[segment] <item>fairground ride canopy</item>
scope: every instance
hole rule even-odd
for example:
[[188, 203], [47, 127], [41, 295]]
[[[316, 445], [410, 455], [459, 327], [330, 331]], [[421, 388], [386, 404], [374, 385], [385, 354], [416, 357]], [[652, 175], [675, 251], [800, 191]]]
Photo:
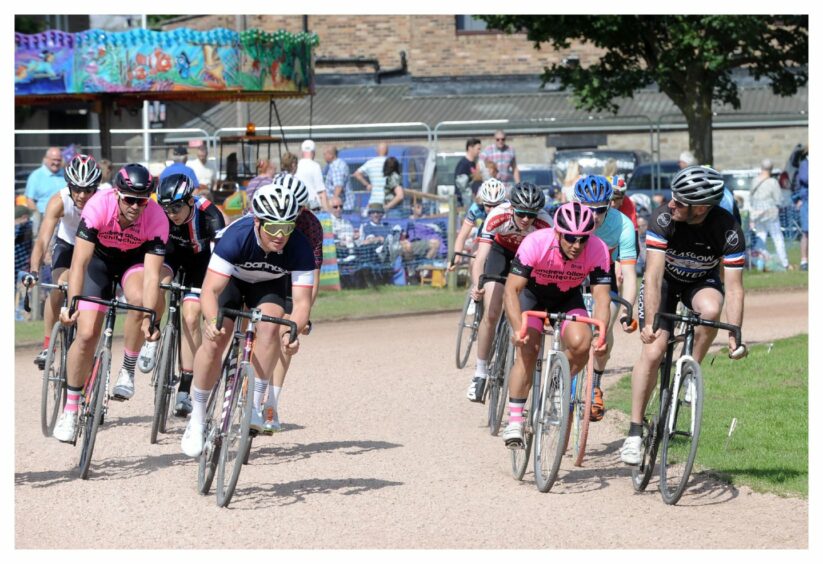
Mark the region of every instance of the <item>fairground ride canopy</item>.
[[255, 29], [238, 32], [222, 28], [204, 31], [183, 28], [164, 32], [137, 29], [115, 33], [95, 29], [76, 33], [68, 33], [52, 30], [33, 35], [15, 34], [15, 98], [17, 105], [87, 100], [92, 101], [106, 94], [136, 99], [209, 101], [214, 100], [266, 100], [272, 97], [298, 97], [314, 93], [314, 79], [312, 49], [320, 43], [315, 33], [291, 33], [281, 30], [271, 33]]

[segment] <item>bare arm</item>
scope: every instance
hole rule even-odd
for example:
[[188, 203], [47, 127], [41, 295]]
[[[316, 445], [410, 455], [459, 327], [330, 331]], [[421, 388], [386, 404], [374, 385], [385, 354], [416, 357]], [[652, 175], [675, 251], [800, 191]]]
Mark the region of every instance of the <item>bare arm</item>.
[[366, 190], [371, 191], [372, 187], [371, 183], [368, 182], [365, 178], [360, 170], [358, 170], [353, 173], [354, 177], [362, 184], [366, 187]]
[[39, 229], [38, 236], [33, 247], [31, 258], [31, 272], [38, 273], [42, 265], [42, 261], [48, 245], [61, 218], [64, 214], [64, 209], [62, 199], [59, 192], [51, 197], [49, 201]]
[[[596, 284], [591, 287], [594, 303], [594, 318], [604, 323], [604, 327], [608, 327], [610, 316], [610, 306], [611, 302], [610, 295], [610, 288], [608, 284]], [[598, 352], [605, 352], [608, 344], [604, 341], [602, 348], [594, 348]]]
[[[458, 234], [455, 240], [455, 244], [454, 248], [456, 252], [463, 252], [466, 240], [471, 232], [473, 225], [464, 221]], [[448, 267], [451, 272], [455, 269], [455, 266], [463, 262], [463, 257], [459, 255], [454, 256], [453, 264]]]
[[665, 253], [657, 251], [647, 251], [646, 267], [644, 279], [644, 310], [645, 325], [641, 333], [641, 340], [648, 344], [654, 341], [660, 334], [660, 329], [656, 332], [652, 331], [654, 316], [658, 311], [660, 303], [662, 279], [665, 266]]
[[[151, 308], [155, 308], [158, 301], [160, 290], [159, 286], [160, 278], [160, 272], [163, 262], [164, 256], [151, 253], [147, 253], [144, 258], [144, 271], [142, 299], [143, 303], [143, 307]], [[143, 322], [144, 335], [148, 340], [153, 341], [160, 337], [159, 331], [155, 331], [153, 327], [149, 327], [150, 316], [146, 315]], [[159, 316], [163, 314], [159, 311], [156, 323], [160, 321]]]
[[320, 274], [320, 269], [315, 269], [313, 272], [314, 277], [314, 281], [311, 290], [311, 306], [313, 306], [316, 300], [317, 296], [319, 292]]
[[71, 266], [68, 280], [69, 284], [68, 295], [69, 305], [73, 297], [81, 295], [83, 286], [83, 280], [94, 251], [94, 243], [78, 237], [76, 238], [75, 247], [73, 252]]
[[385, 209], [387, 210], [392, 208], [399, 204], [403, 202], [404, 196], [404, 189], [400, 186], [395, 187], [395, 196], [391, 201], [386, 204]]
[[[621, 297], [630, 303], [634, 305], [637, 295], [637, 277], [635, 269], [635, 264], [622, 264], [621, 262], [620, 268], [623, 278]], [[624, 316], [622, 315], [618, 315], [618, 319]]]
[[511, 326], [512, 334], [515, 338], [515, 342], [525, 343], [525, 339], [521, 342], [519, 338], [519, 333], [522, 323], [522, 311], [519, 302], [519, 295], [526, 286], [528, 279], [524, 277], [510, 273], [506, 280], [503, 297], [503, 303], [505, 312]]
[[511, 159], [511, 166], [513, 177], [515, 181], [515, 183], [519, 183], [521, 182], [521, 178], [519, 169], [517, 165], [516, 158]]
[[475, 259], [472, 266], [472, 285], [479, 293], [483, 291], [479, 286], [479, 280], [484, 271], [486, 261], [491, 249], [491, 244], [482, 243], [478, 245], [478, 250], [475, 256]]
[[[726, 273], [725, 289], [726, 295], [726, 316], [728, 323], [742, 327], [743, 319], [744, 303], [743, 274], [743, 269], [725, 269]], [[741, 343], [736, 343], [732, 334], [730, 332], [729, 337], [730, 352], [737, 348]]]

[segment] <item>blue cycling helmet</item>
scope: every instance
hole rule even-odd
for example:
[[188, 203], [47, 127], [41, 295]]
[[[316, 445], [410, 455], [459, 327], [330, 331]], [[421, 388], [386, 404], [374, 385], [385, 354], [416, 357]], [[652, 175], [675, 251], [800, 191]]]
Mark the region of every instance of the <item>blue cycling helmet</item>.
[[574, 192], [575, 197], [580, 203], [589, 204], [607, 202], [611, 200], [613, 193], [613, 189], [607, 178], [603, 176], [593, 175], [589, 175], [578, 180], [575, 185]]

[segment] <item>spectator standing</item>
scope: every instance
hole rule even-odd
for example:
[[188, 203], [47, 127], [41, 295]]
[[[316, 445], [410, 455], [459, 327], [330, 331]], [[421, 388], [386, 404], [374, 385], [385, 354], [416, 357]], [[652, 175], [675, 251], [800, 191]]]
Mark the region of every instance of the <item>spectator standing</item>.
[[749, 198], [749, 225], [765, 248], [768, 236], [772, 237], [782, 268], [787, 269], [789, 265], [779, 219], [779, 207], [781, 200], [781, 191], [778, 181], [770, 175], [774, 166], [769, 159], [764, 159], [761, 164], [761, 171], [754, 181]]
[[197, 158], [186, 164], [194, 171], [198, 181], [198, 185], [210, 190], [212, 186], [215, 175], [214, 166], [208, 162], [208, 149], [205, 143], [197, 148]]
[[[384, 202], [385, 194], [385, 177], [383, 173], [384, 164], [388, 154], [388, 143], [382, 142], [377, 145], [377, 156], [366, 161], [353, 175], [371, 194], [368, 203], [369, 206], [373, 204], [378, 204], [382, 207]], [[368, 181], [364, 176], [368, 176]]]
[[261, 159], [257, 163], [257, 169], [258, 175], [251, 179], [247, 184], [246, 191], [247, 201], [251, 202], [255, 191], [261, 186], [267, 185], [272, 183], [272, 180], [277, 169], [275, 162], [273, 160]]
[[45, 209], [50, 197], [66, 185], [63, 173], [63, 157], [59, 147], [49, 147], [43, 157], [42, 166], [32, 172], [27, 179], [25, 194], [27, 201], [27, 207], [38, 212], [32, 225], [35, 232], [39, 226], [39, 216], [45, 213]]
[[397, 158], [388, 156], [384, 162], [383, 173], [385, 180], [384, 196], [385, 202], [385, 209], [389, 210], [397, 206], [402, 204], [405, 194], [401, 183], [402, 179], [401, 165]]
[[685, 151], [680, 154], [679, 158], [678, 165], [681, 170], [689, 166], [693, 166], [697, 164], [697, 160], [694, 155], [691, 151]]
[[796, 189], [792, 196], [792, 200], [800, 213], [800, 223], [802, 235], [800, 245], [801, 256], [800, 265], [800, 269], [804, 271], [808, 270], [808, 178], [809, 174], [808, 167], [808, 151], [800, 164], [796, 178], [797, 184]]
[[15, 321], [21, 321], [25, 319], [22, 312], [22, 307], [20, 301], [21, 277], [29, 271], [30, 260], [34, 238], [32, 224], [30, 217], [32, 211], [26, 206], [15, 206], [15, 235], [14, 239], [15, 253], [14, 259], [15, 277], [15, 291], [16, 295], [15, 304]]
[[198, 181], [194, 170], [187, 165], [188, 156], [186, 147], [182, 146], [176, 146], [171, 152], [170, 158], [172, 162], [160, 173], [159, 178], [161, 182], [166, 178], [174, 174], [182, 174], [188, 177], [191, 181], [193, 185], [197, 185]]
[[309, 208], [314, 209], [319, 204], [320, 208], [328, 211], [329, 208], [323, 180], [322, 170], [319, 164], [314, 160], [316, 148], [315, 142], [307, 138], [301, 145], [301, 157], [298, 162], [294, 176], [303, 182], [309, 190]]
[[497, 165], [498, 171], [497, 179], [509, 185], [513, 183], [521, 183], [520, 174], [517, 164], [514, 148], [506, 143], [506, 134], [501, 130], [497, 130], [494, 137], [495, 143], [485, 148], [481, 154], [481, 158], [491, 160]]
[[[469, 138], [466, 143], [466, 153], [458, 162], [454, 171], [454, 177], [455, 193], [458, 200], [458, 204], [462, 207], [469, 205], [476, 194], [483, 180], [483, 176], [477, 161], [481, 151], [481, 141], [476, 138]], [[471, 191], [471, 197], [469, 197], [469, 188]]]
[[323, 174], [327, 198], [330, 202], [334, 197], [340, 198], [343, 202], [343, 209], [349, 211], [354, 207], [354, 200], [352, 192], [348, 189], [349, 169], [348, 164], [342, 159], [338, 158], [338, 151], [336, 146], [329, 146], [324, 151], [324, 159], [327, 164], [323, 170]]
[[579, 163], [576, 161], [569, 161], [564, 178], [561, 193], [562, 193], [561, 202], [564, 203], [572, 202], [574, 199], [574, 188], [577, 181], [581, 176]]

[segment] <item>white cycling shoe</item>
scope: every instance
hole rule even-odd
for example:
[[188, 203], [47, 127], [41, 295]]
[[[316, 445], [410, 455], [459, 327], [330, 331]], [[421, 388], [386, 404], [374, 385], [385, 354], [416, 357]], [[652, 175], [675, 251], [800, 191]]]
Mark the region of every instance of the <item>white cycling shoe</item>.
[[125, 368], [121, 368], [118, 378], [112, 392], [111, 398], [121, 400], [127, 400], [134, 396], [134, 379]]
[[78, 418], [78, 411], [72, 412], [67, 412], [63, 411], [58, 418], [53, 431], [53, 437], [62, 442], [68, 443], [72, 443], [76, 435], [77, 422]]
[[525, 444], [524, 433], [524, 422], [509, 422], [506, 427], [502, 435], [505, 445], [509, 448], [523, 448]]
[[137, 362], [137, 366], [140, 371], [144, 373], [150, 372], [156, 364], [156, 357], [159, 340], [157, 341], [145, 341], [141, 348]]
[[190, 457], [198, 457], [201, 453], [203, 449], [205, 438], [205, 424], [198, 423], [190, 419], [181, 441], [181, 448], [184, 454]]
[[641, 461], [642, 449], [642, 437], [638, 436], [630, 436], [626, 438], [620, 451], [621, 461], [629, 465], [639, 465]]

